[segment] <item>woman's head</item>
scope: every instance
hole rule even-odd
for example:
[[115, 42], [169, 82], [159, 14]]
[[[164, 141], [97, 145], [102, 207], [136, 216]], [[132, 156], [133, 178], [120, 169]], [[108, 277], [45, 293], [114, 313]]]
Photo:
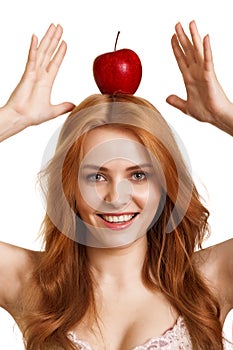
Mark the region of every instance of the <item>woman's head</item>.
[[[95, 95], [89, 97], [73, 110], [62, 128], [54, 155], [45, 170], [42, 184], [47, 193], [47, 210], [42, 231], [45, 242], [45, 251], [33, 276], [35, 285], [40, 288], [40, 293], [32, 298], [32, 288], [26, 291], [25, 310], [28, 327], [24, 333], [28, 343], [28, 349], [38, 348], [47, 341], [53, 345], [59, 343], [67, 349], [73, 349], [71, 342], [66, 338], [67, 331], [82, 320], [85, 315], [91, 316], [90, 320], [98, 320], [95, 297], [95, 282], [91, 270], [85, 244], [89, 243], [85, 232], [99, 226], [101, 234], [106, 227], [114, 233], [113, 227], [122, 227], [120, 221], [127, 223], [142, 212], [149, 214], [142, 221], [143, 225], [138, 228], [147, 240], [147, 251], [142, 271], [142, 281], [147, 288], [160, 291], [165, 295], [177, 312], [183, 316], [191, 336], [194, 349], [221, 349], [222, 336], [218, 304], [193, 262], [193, 255], [196, 245], [201, 245], [207, 229], [208, 210], [202, 204], [196, 189], [184, 163], [171, 130], [158, 111], [148, 102], [143, 99], [128, 95]], [[113, 242], [105, 239], [101, 241], [102, 246], [107, 246]], [[93, 237], [99, 239], [99, 230], [93, 232]], [[123, 210], [124, 216], [119, 218], [119, 210]], [[146, 170], [150, 176], [144, 182]], [[131, 240], [136, 238], [130, 231]], [[89, 173], [90, 168], [94, 168], [94, 173]], [[90, 180], [94, 186], [91, 190]], [[30, 308], [37, 311], [31, 313]]]
[[[114, 230], [115, 224], [106, 226], [106, 221], [118, 221], [117, 215], [121, 216], [120, 220], [124, 221], [129, 220], [130, 225], [126, 225], [127, 229], [121, 230], [122, 235], [114, 231], [118, 238], [114, 246], [128, 243], [146, 232], [149, 226], [157, 221], [164, 208], [167, 195], [173, 204], [173, 208], [169, 207], [169, 216], [167, 213], [166, 232], [170, 232], [180, 223], [188, 208], [193, 189], [193, 185], [185, 166], [171, 130], [159, 112], [146, 100], [129, 95], [118, 95], [113, 97], [106, 95], [95, 95], [89, 97], [73, 110], [64, 125], [60, 134], [55, 155], [48, 168], [50, 177], [48, 192], [51, 199], [48, 203], [48, 215], [61, 232], [83, 244], [102, 247], [109, 245], [104, 241], [99, 241], [91, 233], [96, 225], [101, 227], [103, 238], [109, 229]], [[140, 182], [133, 181], [126, 172], [123, 175], [123, 170], [134, 166], [135, 174], [140, 170], [145, 173], [149, 171], [147, 179]], [[104, 198], [100, 193], [105, 186], [105, 192], [115, 182], [115, 191], [121, 192], [118, 203], [107, 198], [105, 193]], [[110, 167], [104, 181], [87, 182], [95, 167], [96, 175], [103, 175], [100, 170], [107, 165]], [[143, 207], [138, 207], [133, 203], [138, 196], [142, 197], [143, 192]], [[144, 212], [144, 225], [137, 225]], [[128, 217], [123, 220], [122, 215], [132, 215], [131, 221]], [[147, 163], [147, 169], [139, 168]], [[123, 205], [118, 206], [123, 199]], [[103, 222], [103, 214], [106, 220]], [[137, 226], [138, 232], [134, 232]], [[59, 211], [57, 206], [62, 207]], [[90, 221], [91, 211], [93, 214]]]

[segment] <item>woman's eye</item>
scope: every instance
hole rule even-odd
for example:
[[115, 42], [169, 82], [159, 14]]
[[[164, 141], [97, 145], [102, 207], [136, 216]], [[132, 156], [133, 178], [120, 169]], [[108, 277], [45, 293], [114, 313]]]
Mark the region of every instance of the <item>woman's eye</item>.
[[106, 180], [104, 176], [102, 174], [94, 173], [96, 174], [91, 174], [87, 176], [87, 181], [92, 182], [99, 182], [104, 181]]
[[137, 172], [132, 175], [133, 180], [137, 181], [141, 181], [146, 179], [147, 177], [145, 173], [146, 172]]

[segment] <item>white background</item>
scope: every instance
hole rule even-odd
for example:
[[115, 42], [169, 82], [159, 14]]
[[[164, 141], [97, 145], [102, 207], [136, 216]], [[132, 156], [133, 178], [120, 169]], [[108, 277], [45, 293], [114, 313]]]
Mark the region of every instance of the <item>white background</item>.
[[[171, 50], [170, 41], [176, 22], [181, 21], [186, 30], [192, 18], [197, 22], [201, 35], [210, 33], [216, 70], [220, 81], [229, 97], [233, 102], [233, 42], [232, 1], [194, 0], [146, 0], [142, 1], [132, 0], [105, 1], [51, 0], [44, 1], [22, 0], [7, 0], [0, 5], [0, 41], [1, 45], [0, 68], [0, 105], [4, 104], [21, 76], [26, 60], [31, 34], [36, 33], [40, 39], [51, 22], [60, 23], [64, 29], [64, 38], [68, 45], [68, 51], [54, 86], [52, 102], [59, 103], [66, 100], [77, 104], [88, 95], [99, 92], [92, 75], [92, 64], [95, 57], [113, 49], [117, 30], [121, 31], [118, 43], [118, 49], [126, 47], [136, 51], [141, 59], [143, 67], [143, 76], [141, 84], [136, 94], [149, 100], [157, 107], [179, 134], [185, 145], [191, 162], [193, 174], [201, 193], [204, 197], [211, 212], [210, 222], [212, 230], [212, 237], [206, 242], [206, 246], [217, 243], [232, 237], [233, 228], [232, 213], [233, 190], [232, 186], [233, 172], [232, 160], [233, 142], [231, 137], [209, 125], [202, 124], [185, 115], [166, 104], [165, 99], [171, 92], [186, 97], [182, 79]], [[0, 193], [1, 197], [0, 210], [0, 240], [31, 249], [39, 249], [39, 243], [36, 239], [40, 223], [43, 216], [43, 207], [36, 185], [36, 175], [40, 169], [43, 152], [52, 134], [63, 123], [65, 115], [40, 126], [32, 127], [0, 144]], [[0, 313], [0, 349], [23, 349], [17, 330], [13, 333], [13, 321], [3, 309]], [[231, 338], [231, 324], [233, 316], [229, 316], [225, 328], [229, 338]]]

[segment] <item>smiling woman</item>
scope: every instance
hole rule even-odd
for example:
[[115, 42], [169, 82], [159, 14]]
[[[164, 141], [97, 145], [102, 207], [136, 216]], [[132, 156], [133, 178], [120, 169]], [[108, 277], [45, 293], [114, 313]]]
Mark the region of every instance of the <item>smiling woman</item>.
[[[152, 346], [162, 350], [174, 349], [195, 350], [222, 350], [227, 348], [222, 331], [224, 320], [233, 306], [232, 290], [233, 270], [232, 250], [233, 239], [203, 250], [201, 245], [208, 232], [208, 222], [209, 212], [202, 202], [171, 129], [156, 108], [147, 100], [127, 94], [104, 95], [92, 95], [75, 107], [68, 102], [53, 107], [50, 103], [51, 88], [58, 69], [66, 51], [64, 42], [55, 52], [62, 32], [61, 28], [52, 25], [38, 47], [37, 40], [34, 36], [24, 77], [4, 107], [0, 109], [1, 141], [30, 125], [38, 124], [74, 108], [64, 123], [58, 138], [55, 153], [40, 174], [41, 185], [46, 199], [46, 213], [41, 230], [44, 244], [41, 251], [32, 251], [4, 243], [0, 243], [0, 305], [13, 316], [21, 330], [27, 350], [63, 349], [96, 350], [147, 350]], [[172, 45], [188, 91], [188, 101], [173, 95], [167, 99], [170, 104], [194, 116], [198, 115], [232, 135], [232, 105], [224, 95], [215, 75], [208, 38], [202, 44], [194, 22], [190, 25], [192, 43], [187, 37], [179, 23], [176, 27], [177, 34], [172, 38]]]
[[[183, 160], [172, 133], [164, 119], [156, 109], [144, 99], [128, 95], [92, 95], [73, 110], [62, 129], [58, 141], [55, 154], [40, 176], [47, 194], [47, 211], [42, 232], [45, 243], [45, 250], [24, 293], [23, 305], [27, 305], [18, 321], [22, 326], [28, 348], [32, 349], [46, 342], [52, 346], [59, 342], [67, 349], [72, 348], [72, 341], [65, 335], [71, 330], [83, 339], [88, 339], [94, 349], [110, 348], [131, 348], [175, 325], [176, 318], [181, 315], [191, 335], [194, 348], [196, 343], [215, 347], [221, 344], [221, 325], [218, 318], [219, 306], [215, 295], [211, 293], [199, 270], [193, 263], [195, 247], [200, 247], [206, 232], [208, 212], [201, 203], [196, 189]], [[105, 286], [106, 270], [103, 276], [103, 267], [107, 264], [110, 274], [120, 273], [120, 280], [126, 278], [120, 272], [126, 262], [130, 267], [133, 260], [136, 271], [135, 281], [131, 269], [130, 286], [139, 283], [135, 297], [131, 295], [123, 283], [120, 299], [126, 291], [125, 299], [119, 305], [119, 310], [108, 312], [114, 305], [116, 291], [110, 282], [111, 297], [108, 301], [109, 288]], [[145, 330], [138, 331], [145, 316], [145, 309], [148, 313]], [[31, 290], [38, 290], [37, 297], [31, 298]], [[124, 323], [118, 313], [123, 306]], [[142, 305], [136, 316], [134, 310], [136, 305]], [[110, 314], [114, 323], [114, 329], [110, 330]], [[150, 314], [151, 307], [162, 312]], [[130, 300], [128, 307], [124, 306], [129, 296]], [[203, 335], [203, 326], [206, 331]]]

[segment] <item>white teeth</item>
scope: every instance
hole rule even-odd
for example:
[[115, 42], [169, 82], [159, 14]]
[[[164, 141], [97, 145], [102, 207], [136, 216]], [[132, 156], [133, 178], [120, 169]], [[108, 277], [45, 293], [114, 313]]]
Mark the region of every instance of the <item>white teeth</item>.
[[104, 220], [110, 222], [118, 223], [119, 222], [126, 222], [131, 220], [134, 216], [134, 214], [130, 214], [132, 215], [124, 215], [116, 216], [110, 215], [112, 216], [108, 215], [101, 215]]

